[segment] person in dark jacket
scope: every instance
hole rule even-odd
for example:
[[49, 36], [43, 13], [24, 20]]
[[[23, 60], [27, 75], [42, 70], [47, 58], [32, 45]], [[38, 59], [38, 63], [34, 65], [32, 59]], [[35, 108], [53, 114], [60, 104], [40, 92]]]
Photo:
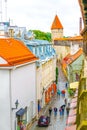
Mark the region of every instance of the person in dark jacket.
[[69, 114], [70, 107], [68, 105], [66, 108], [67, 117]]
[[61, 107], [62, 111], [62, 115], [64, 115], [65, 106], [67, 105], [63, 104]]
[[57, 116], [57, 107], [54, 107], [54, 116]]
[[52, 107], [49, 107], [49, 116], [51, 116], [52, 111]]

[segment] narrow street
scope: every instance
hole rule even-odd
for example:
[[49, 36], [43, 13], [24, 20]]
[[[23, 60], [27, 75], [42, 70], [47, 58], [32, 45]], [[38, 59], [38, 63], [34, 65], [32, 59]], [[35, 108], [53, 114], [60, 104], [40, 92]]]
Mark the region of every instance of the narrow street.
[[[49, 105], [45, 111], [44, 115], [45, 114], [48, 115], [48, 109], [50, 105], [52, 108], [57, 107], [58, 108], [58, 112], [57, 117], [54, 117], [54, 113], [52, 112], [50, 125], [47, 127], [38, 127], [37, 125], [37, 121], [34, 123], [30, 130], [64, 130], [66, 125], [66, 121], [67, 115], [66, 114], [66, 110], [65, 108], [64, 114], [65, 115], [60, 117], [59, 109], [61, 105], [65, 104], [64, 101], [65, 96], [67, 99], [68, 97], [67, 90], [64, 98], [61, 94], [59, 98], [57, 95], [56, 95]], [[58, 84], [57, 88], [61, 90], [66, 89], [65, 86], [65, 84], [67, 81], [61, 69], [61, 65], [60, 64], [58, 65], [59, 71]]]

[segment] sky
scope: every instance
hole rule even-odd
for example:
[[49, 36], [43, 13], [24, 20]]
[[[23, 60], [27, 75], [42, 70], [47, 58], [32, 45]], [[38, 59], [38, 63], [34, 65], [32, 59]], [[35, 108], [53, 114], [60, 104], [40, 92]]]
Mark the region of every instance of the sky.
[[79, 21], [80, 17], [82, 17], [78, 0], [3, 0], [1, 1], [5, 1], [3, 5], [4, 11], [2, 11], [1, 17], [0, 15], [2, 21], [7, 20], [7, 22], [10, 18], [11, 25], [16, 25], [21, 27], [25, 27], [29, 30], [40, 30], [44, 32], [51, 32], [51, 26], [55, 16], [57, 14], [63, 26], [64, 30], [64, 36], [70, 36], [79, 35]]

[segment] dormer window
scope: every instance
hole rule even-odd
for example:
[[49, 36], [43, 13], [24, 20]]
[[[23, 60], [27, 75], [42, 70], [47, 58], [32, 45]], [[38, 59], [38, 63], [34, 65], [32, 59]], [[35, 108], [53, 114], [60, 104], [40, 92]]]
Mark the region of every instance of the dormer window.
[[33, 47], [33, 54], [35, 54], [35, 47]]
[[50, 53], [52, 50], [51, 46], [50, 45], [49, 47]]
[[43, 50], [43, 46], [41, 46], [41, 54], [42, 56], [44, 51]]
[[46, 46], [44, 46], [43, 49], [44, 53], [46, 53]]
[[36, 55], [39, 56], [39, 49], [40, 48], [36, 47]]

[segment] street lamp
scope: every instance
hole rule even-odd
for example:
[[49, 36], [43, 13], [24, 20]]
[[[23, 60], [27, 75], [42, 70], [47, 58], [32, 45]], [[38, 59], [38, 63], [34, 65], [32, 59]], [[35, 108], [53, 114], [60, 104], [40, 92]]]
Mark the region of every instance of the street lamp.
[[13, 108], [12, 109], [12, 110], [17, 109], [19, 104], [18, 100], [16, 100], [15, 105], [17, 107]]

